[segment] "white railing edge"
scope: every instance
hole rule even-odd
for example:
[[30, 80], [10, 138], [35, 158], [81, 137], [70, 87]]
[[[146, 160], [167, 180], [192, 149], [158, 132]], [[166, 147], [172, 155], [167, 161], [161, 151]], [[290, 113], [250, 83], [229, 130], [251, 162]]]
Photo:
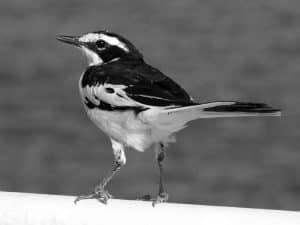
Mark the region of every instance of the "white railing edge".
[[107, 225], [124, 224], [129, 224], [133, 225], [138, 224], [179, 224], [192, 222], [193, 224], [206, 225], [261, 225], [300, 225], [300, 212], [294, 211], [241, 208], [235, 207], [213, 206], [171, 203], [162, 203], [153, 208], [150, 202], [131, 200], [110, 199], [107, 206], [95, 200], [84, 200], [74, 204], [75, 196], [56, 195], [14, 192], [0, 192], [0, 224], [4, 225], [94, 225], [103, 224]]

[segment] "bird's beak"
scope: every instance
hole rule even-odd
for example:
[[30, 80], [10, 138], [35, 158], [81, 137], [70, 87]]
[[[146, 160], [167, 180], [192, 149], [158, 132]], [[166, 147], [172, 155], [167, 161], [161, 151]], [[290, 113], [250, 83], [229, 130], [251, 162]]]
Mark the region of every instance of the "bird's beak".
[[65, 43], [77, 46], [78, 47], [82, 46], [81, 45], [81, 41], [80, 43], [79, 38], [78, 36], [71, 36], [63, 35], [59, 35], [55, 38], [58, 40]]

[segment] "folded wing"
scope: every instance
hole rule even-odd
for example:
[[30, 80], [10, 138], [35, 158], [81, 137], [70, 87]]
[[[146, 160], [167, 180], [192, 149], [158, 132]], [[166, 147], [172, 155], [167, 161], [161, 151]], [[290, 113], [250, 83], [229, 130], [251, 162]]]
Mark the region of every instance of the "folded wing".
[[185, 90], [172, 80], [157, 70], [144, 63], [135, 66], [127, 65], [122, 66], [118, 64], [116, 65], [109, 65], [98, 67], [90, 67], [86, 72], [81, 82], [81, 86], [87, 97], [92, 101], [96, 102], [99, 100], [103, 101], [113, 106], [131, 106], [156, 107], [166, 108], [182, 106], [188, 106], [196, 104], [191, 98]]

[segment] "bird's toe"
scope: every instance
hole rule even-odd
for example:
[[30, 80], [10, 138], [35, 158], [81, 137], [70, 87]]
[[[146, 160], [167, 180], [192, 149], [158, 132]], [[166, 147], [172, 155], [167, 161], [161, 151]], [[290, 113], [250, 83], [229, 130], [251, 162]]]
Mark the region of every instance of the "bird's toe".
[[161, 203], [166, 202], [168, 201], [168, 197], [169, 197], [167, 193], [165, 192], [161, 192], [163, 193], [159, 193], [159, 194], [154, 200], [153, 198], [152, 205], [154, 208], [157, 204]]
[[104, 204], [107, 204], [108, 200], [114, 197], [107, 191], [103, 189], [99, 189], [95, 190], [92, 194], [85, 195], [81, 195], [76, 198], [74, 202], [75, 204], [79, 201], [87, 199], [96, 199], [100, 202]]

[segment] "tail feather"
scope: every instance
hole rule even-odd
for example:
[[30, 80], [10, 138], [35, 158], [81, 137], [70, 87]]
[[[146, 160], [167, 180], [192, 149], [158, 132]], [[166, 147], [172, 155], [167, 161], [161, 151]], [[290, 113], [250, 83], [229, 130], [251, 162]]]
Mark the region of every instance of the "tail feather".
[[254, 113], [259, 113], [263, 114], [268, 113], [273, 113], [280, 112], [280, 110], [279, 109], [275, 109], [271, 107], [266, 104], [262, 103], [253, 103], [237, 102], [233, 102], [225, 105], [224, 104], [216, 105], [209, 107], [205, 108], [204, 111], [213, 112], [224, 112], [222, 113], [229, 112], [235, 112]]
[[280, 116], [281, 113], [280, 109], [276, 109], [271, 107], [266, 104], [262, 103], [249, 103], [245, 102], [223, 101], [216, 102], [204, 103], [196, 105], [181, 107], [174, 108], [161, 111], [158, 112], [153, 115], [149, 115], [148, 119], [159, 124], [176, 123], [182, 125], [188, 122], [196, 119], [211, 118], [234, 117], [271, 116]]

